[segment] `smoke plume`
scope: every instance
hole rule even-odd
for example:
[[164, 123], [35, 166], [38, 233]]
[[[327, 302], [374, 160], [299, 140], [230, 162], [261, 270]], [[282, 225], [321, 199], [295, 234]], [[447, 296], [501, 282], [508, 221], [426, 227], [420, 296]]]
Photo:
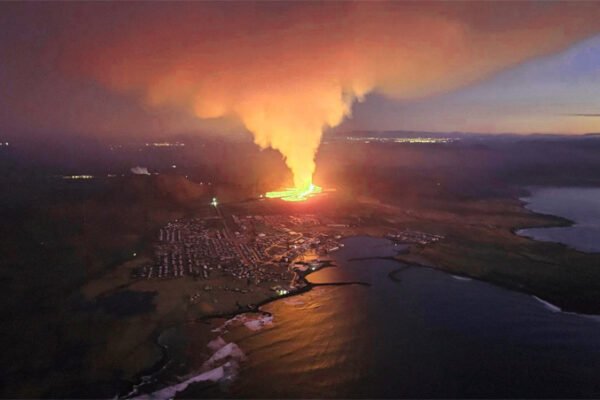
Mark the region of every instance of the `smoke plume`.
[[186, 107], [199, 118], [238, 118], [253, 135], [257, 146], [279, 150], [293, 174], [295, 187], [305, 187], [310, 184], [315, 167], [314, 160], [324, 128], [337, 126], [351, 111], [353, 102], [374, 91], [401, 99], [412, 99], [443, 92], [477, 81], [499, 70], [534, 57], [556, 51], [598, 31], [600, 24], [600, 7], [593, 3], [512, 3], [468, 2], [413, 3], [409, 2], [387, 3], [267, 3], [199, 3], [120, 5], [121, 17], [99, 23], [96, 14], [110, 6], [80, 6], [72, 15], [73, 24], [88, 21], [74, 40], [71, 33], [63, 39], [66, 67], [94, 78], [113, 89], [138, 95], [153, 106]]

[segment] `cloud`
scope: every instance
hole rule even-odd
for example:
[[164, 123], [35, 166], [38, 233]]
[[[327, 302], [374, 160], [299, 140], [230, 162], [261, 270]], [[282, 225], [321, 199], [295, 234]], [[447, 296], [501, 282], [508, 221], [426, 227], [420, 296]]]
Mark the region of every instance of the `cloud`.
[[138, 96], [148, 105], [182, 108], [202, 119], [231, 118], [238, 120], [253, 134], [256, 145], [280, 150], [293, 174], [295, 186], [306, 186], [311, 180], [315, 167], [314, 158], [320, 144], [323, 129], [337, 125], [351, 113], [353, 103], [361, 100], [369, 91], [400, 99], [412, 99], [448, 91], [480, 80], [506, 67], [559, 50], [598, 31], [600, 27], [600, 7], [593, 3], [541, 2], [495, 3], [491, 2], [295, 3], [195, 3], [115, 4], [83, 4], [66, 6], [66, 27], [48, 50], [68, 73], [94, 79], [110, 89]]

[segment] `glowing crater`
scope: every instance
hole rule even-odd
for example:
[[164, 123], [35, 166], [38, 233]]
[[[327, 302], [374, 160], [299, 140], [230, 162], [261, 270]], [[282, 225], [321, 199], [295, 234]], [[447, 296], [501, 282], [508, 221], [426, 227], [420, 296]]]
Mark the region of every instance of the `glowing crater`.
[[285, 201], [297, 202], [301, 201], [305, 201], [310, 198], [322, 192], [322, 188], [318, 186], [311, 183], [307, 186], [302, 188], [290, 188], [279, 191], [268, 192], [264, 195], [268, 198], [279, 198]]

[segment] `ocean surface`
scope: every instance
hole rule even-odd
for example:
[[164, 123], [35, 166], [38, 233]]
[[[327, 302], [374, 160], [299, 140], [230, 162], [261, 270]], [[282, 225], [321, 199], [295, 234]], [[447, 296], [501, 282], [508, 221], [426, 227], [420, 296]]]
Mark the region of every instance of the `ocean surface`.
[[574, 221], [574, 226], [566, 227], [536, 228], [518, 230], [518, 234], [538, 240], [562, 243], [575, 249], [587, 252], [600, 252], [600, 188], [566, 188], [533, 188], [531, 196], [521, 199], [527, 202], [526, 208], [539, 213], [556, 215]]
[[365, 281], [372, 286], [321, 286], [305, 294], [273, 302], [264, 308], [273, 314], [273, 323], [260, 330], [252, 330], [240, 325], [222, 336], [228, 342], [235, 342], [246, 356], [234, 381], [224, 391], [193, 384], [180, 394], [189, 397], [215, 396], [264, 398], [297, 397], [307, 398], [342, 397], [380, 398], [389, 397], [600, 397], [600, 321], [591, 317], [559, 312], [557, 308], [528, 295], [511, 291], [478, 281], [454, 276], [432, 269], [405, 266], [389, 259], [375, 258], [394, 255], [399, 248], [387, 240], [367, 237], [355, 237], [344, 240], [345, 247], [334, 253], [338, 266], [321, 270], [308, 276], [312, 282]]

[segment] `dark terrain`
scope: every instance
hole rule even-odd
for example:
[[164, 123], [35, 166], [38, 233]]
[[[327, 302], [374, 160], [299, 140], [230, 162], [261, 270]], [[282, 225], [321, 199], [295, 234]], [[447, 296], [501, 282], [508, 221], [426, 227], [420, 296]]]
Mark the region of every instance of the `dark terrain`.
[[[2, 285], [2, 335], [4, 347], [0, 361], [1, 379], [0, 394], [4, 397], [86, 397], [113, 396], [120, 384], [159, 359], [161, 355], [150, 340], [156, 332], [152, 322], [177, 319], [178, 313], [155, 319], [156, 292], [126, 292], [127, 288], [115, 288], [117, 295], [86, 299], [81, 288], [113, 272], [116, 267], [147, 251], [158, 228], [174, 218], [205, 213], [211, 198], [216, 195], [223, 204], [240, 204], [268, 190], [282, 186], [290, 177], [276, 151], [260, 151], [247, 140], [230, 141], [181, 137], [186, 147], [148, 148], [142, 143], [108, 143], [74, 139], [70, 144], [14, 142], [10, 147], [0, 149], [0, 217], [0, 281]], [[318, 155], [315, 181], [324, 187], [337, 189], [338, 208], [331, 206], [327, 212], [356, 217], [365, 223], [365, 230], [400, 226], [443, 234], [449, 239], [427, 248], [416, 248], [405, 258], [412, 262], [420, 262], [523, 291], [543, 295], [570, 310], [599, 314], [600, 287], [599, 256], [577, 252], [556, 244], [538, 243], [514, 235], [512, 231], [520, 227], [569, 224], [560, 218], [535, 215], [523, 209], [518, 199], [530, 185], [567, 186], [600, 186], [600, 137], [492, 136], [454, 135], [461, 140], [443, 144], [390, 144], [346, 142], [341, 134], [328, 136]], [[128, 169], [139, 165], [147, 168], [154, 175], [134, 176]], [[93, 174], [93, 180], [67, 180], [63, 175]], [[114, 345], [115, 336], [120, 337], [121, 347]], [[382, 133], [386, 137], [407, 133]]]

